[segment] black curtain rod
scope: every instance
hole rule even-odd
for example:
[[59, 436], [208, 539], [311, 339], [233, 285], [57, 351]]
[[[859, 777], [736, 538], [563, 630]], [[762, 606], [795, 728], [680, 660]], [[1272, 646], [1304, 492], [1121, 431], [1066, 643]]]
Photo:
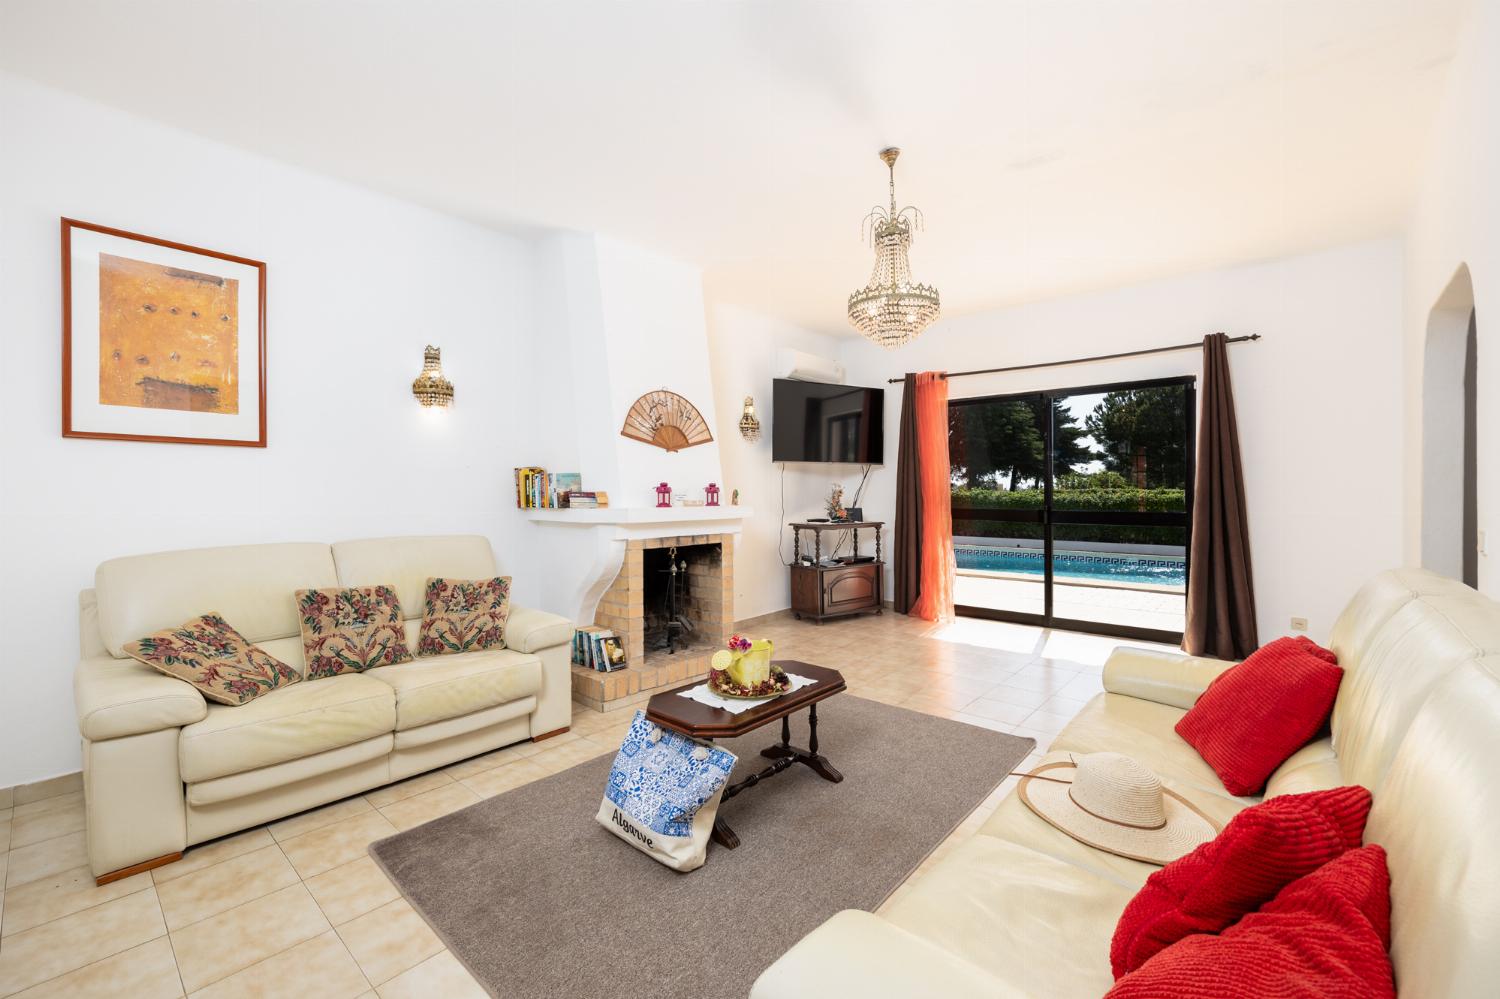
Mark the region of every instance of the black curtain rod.
[[[1202, 341], [1189, 343], [1059, 361], [1044, 362], [995, 368], [946, 373], [943, 377], [947, 379], [969, 376], [1010, 372], [1103, 361], [1184, 350], [1201, 349]], [[1250, 341], [1258, 341], [1261, 337], [1260, 333], [1226, 338], [1226, 343], [1236, 343]], [[904, 378], [889, 378], [887, 383], [894, 384], [902, 383]]]

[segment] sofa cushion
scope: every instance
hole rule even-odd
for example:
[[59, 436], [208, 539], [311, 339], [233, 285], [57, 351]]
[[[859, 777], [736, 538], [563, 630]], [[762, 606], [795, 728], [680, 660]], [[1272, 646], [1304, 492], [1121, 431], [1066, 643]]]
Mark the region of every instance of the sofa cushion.
[[1088, 871], [991, 836], [977, 835], [957, 845], [949, 854], [893, 896], [885, 915], [891, 922], [1000, 977], [1015, 993], [1032, 996], [1101, 996], [1110, 986], [1108, 938], [1133, 889], [1113, 882]]
[[149, 633], [176, 625], [211, 609], [223, 615], [252, 643], [298, 635], [298, 618], [291, 594], [295, 589], [331, 586], [337, 582], [332, 555], [327, 544], [296, 543], [255, 545], [174, 551], [114, 559], [101, 564], [94, 575], [100, 637], [111, 655], [124, 658], [123, 645]]
[[210, 705], [205, 718], [180, 730], [179, 757], [182, 779], [189, 783], [247, 771], [332, 750], [395, 730], [395, 697], [389, 685], [357, 673], [307, 681], [277, 689], [242, 706]]
[[202, 615], [174, 628], [165, 629], [127, 644], [124, 649], [130, 657], [162, 673], [190, 683], [208, 699], [222, 704], [239, 705], [279, 687], [300, 681], [301, 673], [248, 641], [219, 614]]
[[395, 729], [404, 731], [500, 705], [539, 693], [542, 682], [541, 662], [537, 657], [504, 649], [423, 659], [372, 670], [364, 675], [387, 685], [394, 693], [396, 710]]
[[1122, 914], [1111, 944], [1111, 963], [1116, 979], [1136, 969], [1161, 950], [1194, 933], [1218, 933], [1274, 898], [1286, 886], [1360, 844], [1371, 801], [1370, 793], [1362, 787], [1348, 786], [1327, 791], [1277, 797], [1241, 811], [1215, 839], [1153, 873]]
[[385, 585], [342, 587], [296, 591], [295, 599], [300, 621], [308, 679], [329, 677], [348, 672], [357, 672], [410, 660], [411, 655], [406, 642], [403, 618], [394, 590]]
[[1174, 728], [1209, 763], [1232, 795], [1260, 794], [1272, 772], [1296, 751], [1312, 740], [1328, 721], [1344, 671], [1290, 638], [1280, 638], [1261, 647], [1243, 662], [1218, 677]]
[[1219, 934], [1194, 934], [1175, 943], [1120, 980], [1108, 994], [1109, 999], [1193, 999], [1204, 996], [1252, 999], [1269, 996], [1323, 996], [1396, 997], [1392, 968], [1387, 952], [1390, 940], [1390, 880], [1383, 849], [1374, 843], [1350, 851], [1287, 886], [1275, 899]]
[[496, 576], [496, 567], [489, 539], [480, 535], [444, 535], [383, 538], [336, 542], [331, 548], [339, 583], [346, 586], [390, 585], [394, 587], [406, 619], [421, 618], [426, 585], [429, 578], [481, 579]]
[[1352, 782], [1343, 778], [1342, 768], [1333, 748], [1331, 737], [1326, 736], [1308, 744], [1288, 758], [1272, 775], [1267, 782], [1264, 797], [1332, 789]]
[[427, 581], [418, 650], [418, 656], [446, 655], [505, 647], [505, 627], [509, 609], [510, 577], [493, 577], [485, 580], [467, 580], [432, 578]]

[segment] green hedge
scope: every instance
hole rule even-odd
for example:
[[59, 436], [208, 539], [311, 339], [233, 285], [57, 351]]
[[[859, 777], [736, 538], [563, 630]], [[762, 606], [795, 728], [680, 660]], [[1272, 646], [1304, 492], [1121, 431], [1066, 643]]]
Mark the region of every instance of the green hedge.
[[[963, 518], [963, 510], [971, 509], [1041, 510], [1044, 503], [1044, 491], [1036, 489], [1010, 491], [979, 488], [957, 488], [952, 491], [953, 533], [957, 536], [995, 538], [1039, 539], [1043, 537], [1042, 524], [969, 519]], [[1142, 512], [1185, 512], [1185, 495], [1182, 489], [1143, 489], [1130, 487], [1090, 490], [1058, 489], [1054, 491], [1054, 508], [1067, 511]], [[1058, 524], [1054, 528], [1055, 539], [1060, 545], [1070, 540], [1137, 544], [1184, 545], [1187, 533], [1185, 527], [1166, 527]]]

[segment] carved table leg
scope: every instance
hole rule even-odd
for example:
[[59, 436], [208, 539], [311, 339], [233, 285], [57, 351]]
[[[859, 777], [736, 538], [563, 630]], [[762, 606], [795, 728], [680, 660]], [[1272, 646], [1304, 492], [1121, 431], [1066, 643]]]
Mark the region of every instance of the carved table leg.
[[735, 849], [741, 844], [737, 835], [724, 820], [721, 815], [716, 814], [711, 833], [711, 838], [713, 842], [728, 849]]

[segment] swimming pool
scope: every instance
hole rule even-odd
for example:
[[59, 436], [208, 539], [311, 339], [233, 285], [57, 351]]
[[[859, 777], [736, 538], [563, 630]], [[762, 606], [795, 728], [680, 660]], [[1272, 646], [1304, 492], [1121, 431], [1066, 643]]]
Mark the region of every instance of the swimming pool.
[[[1066, 577], [1094, 582], [1117, 582], [1181, 587], [1185, 585], [1185, 562], [1181, 556], [1146, 555], [1127, 553], [1083, 552], [1058, 549], [1054, 551], [1053, 571], [1056, 578]], [[1044, 575], [1044, 555], [1039, 549], [1003, 549], [958, 546], [955, 550], [958, 569], [1034, 575], [1039, 578]]]

